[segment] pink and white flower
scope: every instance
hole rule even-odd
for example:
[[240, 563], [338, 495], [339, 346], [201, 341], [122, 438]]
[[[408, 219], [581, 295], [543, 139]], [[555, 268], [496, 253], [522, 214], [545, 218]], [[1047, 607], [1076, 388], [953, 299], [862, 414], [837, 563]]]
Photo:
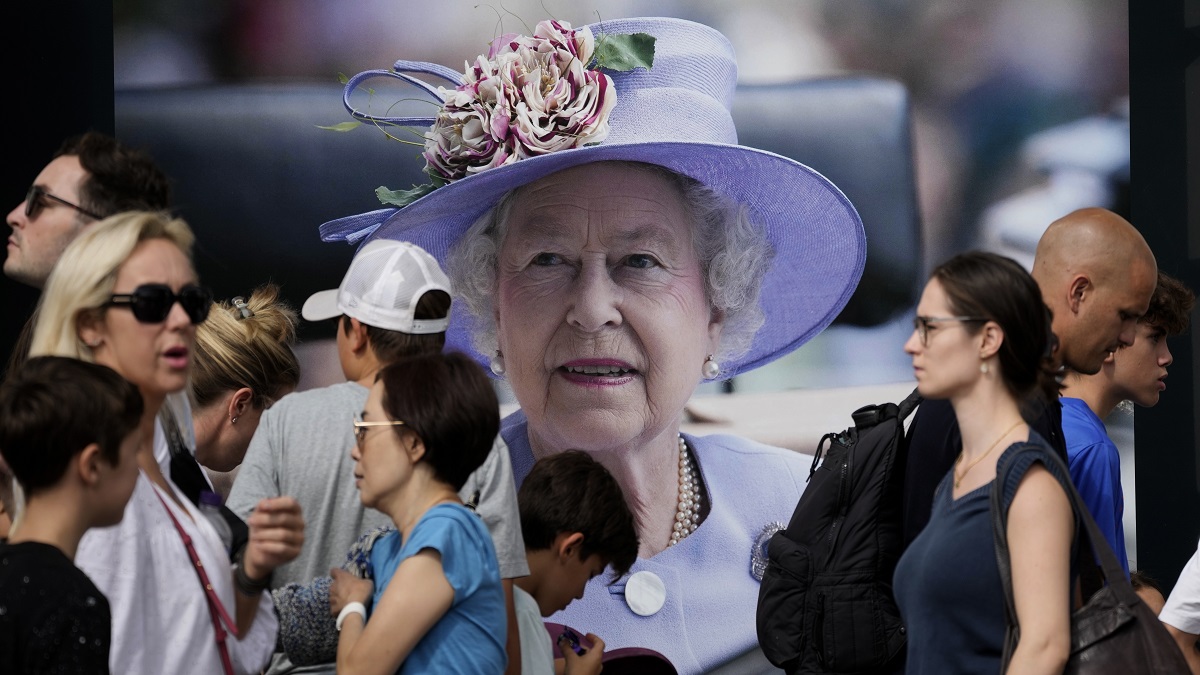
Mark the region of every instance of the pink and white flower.
[[504, 35], [494, 40], [487, 54], [465, 67], [465, 83], [454, 90], [438, 89], [445, 102], [432, 128], [425, 133], [426, 171], [449, 182], [529, 157], [600, 142], [609, 134], [608, 119], [617, 97], [611, 79], [598, 69], [588, 69], [596, 45], [590, 28], [572, 29], [568, 23], [550, 20], [539, 23], [532, 36]]

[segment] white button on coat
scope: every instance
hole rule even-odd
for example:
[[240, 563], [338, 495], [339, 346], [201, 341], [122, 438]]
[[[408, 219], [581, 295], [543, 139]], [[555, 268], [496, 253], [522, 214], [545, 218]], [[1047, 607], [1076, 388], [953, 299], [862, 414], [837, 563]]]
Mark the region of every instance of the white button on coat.
[[635, 613], [641, 616], [651, 616], [658, 612], [664, 605], [666, 596], [665, 586], [661, 578], [652, 572], [643, 570], [632, 574], [625, 585], [625, 600], [630, 609]]

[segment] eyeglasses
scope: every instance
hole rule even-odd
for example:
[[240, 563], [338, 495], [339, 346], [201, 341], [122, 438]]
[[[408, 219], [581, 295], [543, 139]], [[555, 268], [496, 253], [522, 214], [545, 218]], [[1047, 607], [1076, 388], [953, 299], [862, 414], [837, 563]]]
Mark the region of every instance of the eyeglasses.
[[142, 323], [152, 324], [164, 322], [176, 302], [180, 304], [193, 324], [200, 324], [207, 318], [212, 302], [211, 292], [201, 287], [193, 284], [186, 285], [176, 294], [166, 284], [143, 284], [128, 294], [113, 294], [106, 306], [126, 306], [130, 308], [135, 318]]
[[31, 220], [37, 218], [46, 206], [44, 199], [48, 199], [60, 203], [96, 220], [101, 220], [103, 217], [78, 205], [56, 196], [50, 193], [40, 186], [34, 185], [28, 189], [25, 201], [25, 216]]
[[363, 421], [361, 413], [356, 413], [353, 420], [354, 432], [356, 442], [360, 449], [365, 441], [366, 433], [371, 427], [394, 426], [402, 426], [406, 424], [402, 421], [378, 421], [374, 422], [368, 421]]
[[919, 315], [914, 318], [913, 323], [914, 329], [917, 333], [920, 339], [922, 346], [928, 346], [928, 340], [930, 325], [938, 323], [951, 322], [967, 323], [988, 321], [988, 318], [965, 316], [935, 317], [931, 316], [921, 316]]

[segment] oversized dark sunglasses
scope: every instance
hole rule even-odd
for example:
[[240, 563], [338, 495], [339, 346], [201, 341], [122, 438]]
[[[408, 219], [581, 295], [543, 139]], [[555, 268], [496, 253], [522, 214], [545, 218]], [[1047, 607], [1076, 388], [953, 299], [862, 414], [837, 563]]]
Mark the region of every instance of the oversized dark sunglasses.
[[102, 220], [101, 216], [78, 205], [56, 196], [39, 186], [34, 185], [29, 188], [25, 201], [25, 216], [30, 219], [36, 219], [46, 205], [44, 200], [48, 199], [69, 207], [96, 220]]
[[113, 294], [106, 306], [128, 306], [137, 320], [142, 323], [160, 323], [165, 320], [176, 302], [180, 304], [193, 324], [200, 324], [207, 318], [212, 302], [212, 295], [208, 290], [193, 284], [185, 286], [176, 294], [166, 284], [144, 284], [136, 288], [131, 294]]

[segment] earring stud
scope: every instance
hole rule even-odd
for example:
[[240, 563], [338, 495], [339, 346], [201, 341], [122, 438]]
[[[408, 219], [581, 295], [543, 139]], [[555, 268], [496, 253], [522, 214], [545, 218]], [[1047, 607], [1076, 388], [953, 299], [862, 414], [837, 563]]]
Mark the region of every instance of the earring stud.
[[713, 355], [709, 354], [702, 365], [702, 374], [704, 378], [710, 380], [715, 379], [720, 375], [721, 371], [720, 364], [714, 359]]
[[489, 366], [492, 373], [498, 377], [502, 377], [505, 373], [505, 365], [502, 352], [498, 349], [490, 359]]

